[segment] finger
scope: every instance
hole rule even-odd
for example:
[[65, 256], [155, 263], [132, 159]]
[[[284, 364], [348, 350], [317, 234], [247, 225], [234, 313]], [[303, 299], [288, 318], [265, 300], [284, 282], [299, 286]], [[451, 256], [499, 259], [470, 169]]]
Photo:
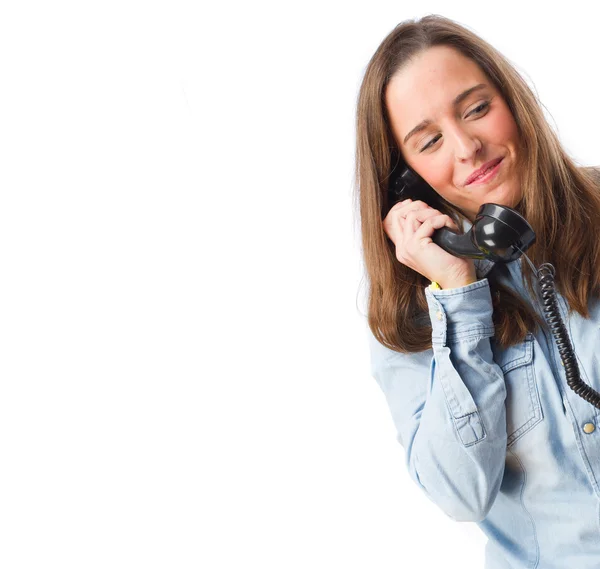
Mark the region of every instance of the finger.
[[442, 216], [446, 219], [445, 225], [449, 228], [457, 232], [460, 232], [460, 230], [456, 223], [451, 217], [440, 212], [434, 209], [428, 210], [419, 210], [417, 213], [417, 219], [423, 223], [426, 219], [430, 219], [434, 217]]
[[410, 200], [406, 200], [398, 203], [399, 207], [398, 210], [404, 214], [405, 212], [410, 211], [422, 209], [431, 209], [431, 206], [425, 202], [421, 200], [416, 200], [414, 201]]
[[406, 222], [406, 213], [413, 204], [412, 199], [407, 199], [395, 204], [390, 209], [383, 222], [384, 229], [390, 239], [396, 244], [396, 241], [393, 235], [402, 234], [405, 228]]
[[404, 219], [399, 217], [399, 215], [394, 213], [395, 212], [390, 211], [384, 219], [382, 224], [385, 233], [396, 247], [402, 240], [404, 231], [403, 224]]
[[421, 222], [413, 215], [409, 218], [408, 216], [412, 213], [417, 212], [430, 211], [434, 211], [429, 204], [419, 200], [413, 202], [410, 200], [405, 200], [395, 205], [390, 212], [394, 217], [401, 220], [400, 222], [403, 229], [409, 228], [412, 233], [417, 230]]
[[395, 215], [399, 212], [401, 212], [408, 206], [412, 203], [412, 200], [408, 199], [398, 202], [396, 202], [390, 209], [387, 215], [391, 214]]
[[414, 234], [420, 227], [424, 220], [419, 219], [421, 214], [421, 217], [424, 212], [428, 210], [413, 210], [407, 212], [404, 221], [404, 227], [410, 230], [409, 233]]
[[429, 209], [423, 209], [411, 211], [407, 213], [407, 219], [409, 215], [419, 222], [419, 224], [423, 223], [425, 220], [433, 217], [442, 215], [441, 212], [431, 208]]
[[403, 217], [406, 215], [406, 212], [421, 209], [431, 209], [430, 205], [420, 200], [413, 201], [409, 199], [396, 203], [390, 210], [390, 212], [394, 212], [395, 216], [397, 214]]
[[434, 231], [446, 226], [452, 229], [457, 227], [448, 215], [440, 214], [427, 218], [421, 225], [415, 233], [415, 238], [422, 239], [427, 237], [431, 237]]
[[410, 221], [409, 225], [412, 229], [414, 234], [423, 223], [428, 219], [438, 216], [442, 215], [439, 211], [432, 208], [427, 209], [420, 209], [407, 212], [406, 218], [407, 222]]

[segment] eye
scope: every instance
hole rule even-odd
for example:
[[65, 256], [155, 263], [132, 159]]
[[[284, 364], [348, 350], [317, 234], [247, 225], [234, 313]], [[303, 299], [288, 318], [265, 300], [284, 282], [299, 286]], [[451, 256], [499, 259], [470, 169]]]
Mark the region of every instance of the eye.
[[439, 133], [438, 135], [431, 139], [425, 146], [420, 149], [420, 153], [424, 151], [431, 146], [441, 138], [441, 136]]
[[467, 117], [472, 115], [473, 114], [480, 114], [489, 107], [490, 103], [486, 101], [482, 103], [475, 108], [470, 112], [467, 115]]
[[[467, 118], [472, 115], [483, 115], [488, 109], [490, 105], [490, 101], [485, 101], [480, 104], [468, 113], [465, 118]], [[442, 137], [440, 133], [433, 138], [424, 146], [420, 150], [419, 152], [423, 152], [432, 146]]]

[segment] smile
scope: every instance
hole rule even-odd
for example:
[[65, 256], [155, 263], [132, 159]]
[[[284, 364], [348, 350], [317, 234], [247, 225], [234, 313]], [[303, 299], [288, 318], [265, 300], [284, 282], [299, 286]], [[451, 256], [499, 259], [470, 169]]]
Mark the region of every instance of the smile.
[[500, 169], [501, 165], [503, 162], [503, 158], [493, 166], [469, 182], [467, 186], [477, 185], [486, 183], [491, 180], [496, 176]]

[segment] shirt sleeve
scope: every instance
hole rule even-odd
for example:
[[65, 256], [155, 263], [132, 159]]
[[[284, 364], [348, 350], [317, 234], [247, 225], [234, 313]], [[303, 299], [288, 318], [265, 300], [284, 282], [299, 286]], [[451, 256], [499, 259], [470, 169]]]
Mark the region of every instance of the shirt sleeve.
[[406, 451], [406, 463], [411, 477], [448, 516], [458, 521], [480, 521], [485, 518], [495, 499], [503, 477], [507, 443], [505, 402], [506, 390], [502, 371], [493, 359], [490, 340], [494, 333], [491, 295], [487, 278], [461, 288], [433, 291], [425, 289], [432, 326], [432, 349], [412, 354], [402, 354], [386, 348], [370, 334], [371, 371], [386, 397], [397, 432], [397, 438]]

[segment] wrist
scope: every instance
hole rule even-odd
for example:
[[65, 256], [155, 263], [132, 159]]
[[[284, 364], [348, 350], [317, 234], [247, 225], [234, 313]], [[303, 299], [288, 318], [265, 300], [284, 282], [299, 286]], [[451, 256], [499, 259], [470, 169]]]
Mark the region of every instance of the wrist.
[[[433, 281], [429, 288], [433, 290], [437, 290], [441, 289], [444, 290], [458, 288], [466, 286], [474, 283], [478, 281], [474, 276], [473, 278], [457, 279], [450, 279], [437, 282]], [[437, 284], [439, 288], [434, 285]]]
[[[474, 283], [478, 280], [473, 266], [473, 270], [466, 273], [453, 274], [451, 273], [445, 275], [440, 279], [435, 282], [442, 289], [451, 289], [463, 287]], [[435, 285], [431, 289], [436, 290]]]

